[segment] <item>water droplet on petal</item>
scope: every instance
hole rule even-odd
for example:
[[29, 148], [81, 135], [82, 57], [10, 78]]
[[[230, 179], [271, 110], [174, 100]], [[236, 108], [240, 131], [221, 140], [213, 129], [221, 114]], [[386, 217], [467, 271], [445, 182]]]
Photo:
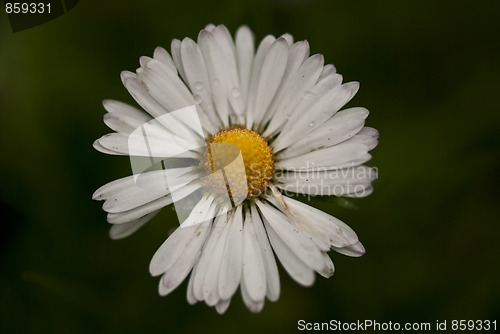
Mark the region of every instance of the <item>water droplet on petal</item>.
[[197, 104], [200, 104], [202, 101], [201, 97], [198, 95], [194, 95], [193, 98], [194, 98], [194, 102]]
[[201, 82], [195, 82], [197, 83], [193, 83], [195, 84], [193, 85], [195, 89], [199, 91], [203, 89], [204, 88], [204, 84]]
[[220, 81], [218, 79], [214, 79], [212, 82], [213, 86], [219, 86], [220, 85]]
[[315, 122], [313, 121], [312, 120], [309, 124], [310, 128], [311, 127], [315, 126]]
[[240, 91], [239, 89], [235, 87], [234, 89], [233, 87], [231, 94], [232, 92], [232, 96], [236, 98], [240, 96]]

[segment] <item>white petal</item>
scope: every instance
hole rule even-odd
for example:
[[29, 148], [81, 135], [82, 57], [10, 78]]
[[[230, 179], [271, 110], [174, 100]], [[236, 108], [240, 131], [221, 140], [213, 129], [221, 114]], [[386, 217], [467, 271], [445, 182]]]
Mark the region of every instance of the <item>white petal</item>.
[[232, 217], [228, 217], [228, 220], [220, 220], [216, 225], [212, 234], [215, 238], [215, 244], [211, 252], [207, 255], [209, 259], [204, 271], [204, 275], [202, 289], [203, 298], [208, 306], [215, 306], [221, 299], [218, 290], [218, 282], [220, 275], [223, 253], [230, 228]]
[[279, 173], [275, 176], [280, 183], [276, 186], [286, 191], [297, 193], [313, 195], [325, 195], [346, 196], [358, 193], [370, 187], [373, 180], [377, 178], [377, 171], [367, 166], [358, 166], [356, 167], [332, 170], [323, 170], [319, 169], [315, 170], [300, 172]]
[[223, 25], [219, 25], [212, 33], [214, 37], [218, 42], [219, 48], [224, 57], [227, 79], [226, 77], [227, 83], [225, 84], [226, 90], [226, 95], [236, 115], [243, 117], [244, 107], [241, 97], [241, 88], [240, 88], [235, 45], [227, 28]]
[[276, 40], [274, 36], [268, 35], [261, 41], [258, 47], [253, 63], [252, 72], [250, 78], [250, 82], [248, 91], [247, 108], [247, 117], [246, 128], [251, 129], [254, 122], [255, 116], [255, 105], [259, 83], [260, 76], [262, 69], [263, 64], [272, 44]]
[[[140, 72], [151, 70], [159, 75], [160, 78], [155, 81], [161, 85], [160, 90], [164, 95], [169, 96], [173, 99], [177, 99], [180, 106], [178, 106], [170, 100], [169, 102], [173, 106], [166, 109], [171, 110], [176, 110], [193, 104], [194, 100], [189, 90], [179, 76], [168, 67], [168, 65], [156, 59], [152, 59], [147, 65], [147, 66], [137, 70], [138, 77], [141, 78]], [[159, 98], [156, 99], [161, 102]], [[167, 106], [167, 104], [163, 105]]]
[[196, 107], [193, 105], [179, 109], [149, 122], [144, 125], [142, 132], [134, 133], [138, 138], [144, 140], [145, 135], [150, 142], [150, 137], [157, 138], [163, 141], [163, 145], [177, 146], [183, 149], [172, 152], [167, 156], [176, 156], [180, 154], [185, 150], [199, 150], [199, 148], [206, 146], [202, 128]]
[[104, 202], [103, 207], [104, 210], [111, 213], [117, 213], [127, 211], [133, 209], [167, 195], [169, 191], [153, 191], [146, 189], [135, 187], [136, 188], [131, 188], [126, 191], [118, 193], [114, 196]]
[[[131, 175], [126, 177], [115, 180], [104, 185], [97, 189], [93, 194], [92, 199], [97, 200], [104, 200], [109, 199], [114, 196], [118, 193], [133, 187], [137, 187], [136, 180], [138, 175]], [[163, 178], [164, 172], [159, 170], [157, 171], [153, 171], [142, 174], [143, 178], [142, 177], [141, 182], [148, 182], [154, 183], [159, 178]]]
[[198, 44], [203, 54], [207, 68], [213, 94], [213, 99], [215, 108], [225, 127], [229, 127], [229, 111], [228, 96], [227, 96], [230, 74], [226, 67], [224, 55], [220, 49], [216, 39], [208, 30], [203, 30], [199, 33], [198, 40]]
[[254, 58], [255, 47], [254, 46], [254, 37], [250, 29], [246, 26], [242, 26], [237, 30], [235, 39], [237, 59], [238, 65], [238, 71], [240, 79], [240, 83], [242, 98], [245, 104], [247, 102], [248, 88], [249, 88], [251, 72]]
[[134, 107], [128, 104], [119, 101], [107, 99], [102, 102], [104, 107], [110, 114], [121, 115], [128, 118], [132, 119], [141, 124], [153, 119], [141, 110]]
[[200, 301], [205, 299], [203, 285], [204, 287], [204, 281], [207, 275], [207, 272], [214, 268], [210, 268], [211, 262], [215, 248], [217, 247], [223, 231], [227, 221], [227, 215], [221, 215], [216, 217], [212, 227], [210, 235], [207, 240], [203, 248], [202, 253], [198, 262], [192, 274], [193, 286], [193, 294], [196, 299]]
[[210, 122], [208, 129], [214, 133], [223, 125], [218, 115], [213, 106], [211, 86], [203, 54], [198, 46], [193, 40], [187, 38], [182, 41], [181, 48], [181, 54], [183, 59], [183, 63], [186, 65], [185, 70], [186, 76], [195, 100], [198, 99], [203, 110], [207, 115], [207, 119], [205, 120]]
[[147, 56], [141, 56], [139, 60], [140, 66], [142, 67], [146, 67], [149, 62], [150, 61], [153, 59]]
[[260, 211], [269, 224], [283, 242], [292, 249], [301, 260], [312, 268], [318, 271], [322, 270], [323, 266], [321, 252], [311, 239], [307, 237], [304, 233], [293, 226], [284, 214], [270, 205], [262, 202], [257, 202]]
[[312, 106], [308, 112], [299, 116], [299, 118], [287, 123], [278, 137], [273, 144], [276, 152], [277, 152], [289, 146], [297, 141], [303, 136], [313, 131], [333, 115], [353, 97], [359, 88], [359, 84], [356, 82], [351, 82], [332, 89], [330, 93], [317, 100]]
[[103, 118], [106, 125], [113, 130], [119, 133], [127, 135], [131, 133], [136, 129], [145, 123], [143, 120], [135, 119], [119, 114], [106, 113]]
[[102, 186], [94, 192], [92, 199], [97, 200], [106, 200], [112, 198], [118, 193], [128, 190], [130, 188], [134, 188], [139, 186], [143, 188], [154, 189], [158, 182], [167, 176], [180, 177], [194, 173], [196, 168], [190, 167], [183, 167], [181, 168], [177, 168], [166, 170], [156, 170], [143, 173], [139, 175], [131, 175], [108, 183]]
[[[288, 210], [290, 214], [298, 216], [299, 223], [303, 223], [305, 220], [309, 220], [305, 224], [309, 225], [314, 224], [324, 231], [325, 235], [329, 237], [330, 246], [340, 248], [358, 243], [358, 238], [356, 234], [349, 226], [338, 219], [324, 212], [306, 204], [286, 196], [282, 196], [285, 203], [285, 208], [282, 210]], [[274, 199], [270, 198], [271, 202], [275, 203]], [[276, 205], [278, 207], [282, 207], [277, 205]]]
[[323, 270], [317, 272], [321, 275], [326, 278], [328, 278], [332, 276], [334, 274], [335, 270], [334, 264], [326, 252], [322, 252], [323, 260], [324, 265]]
[[304, 286], [309, 286], [313, 284], [315, 279], [313, 268], [317, 267], [321, 256], [319, 249], [309, 240], [304, 237], [299, 231], [295, 229], [281, 216], [272, 208], [260, 202], [256, 202], [259, 209], [263, 216], [263, 220], [272, 246], [277, 256], [285, 269], [295, 281]]
[[323, 98], [333, 90], [341, 85], [342, 79], [342, 75], [334, 74], [326, 77], [319, 81], [310, 89], [300, 96], [301, 98], [296, 105], [288, 105], [288, 108], [282, 112], [284, 119], [279, 119], [273, 118], [273, 122], [269, 124], [269, 127], [264, 134], [269, 135], [276, 133], [278, 130], [282, 132], [288, 131], [295, 124], [296, 120], [303, 116], [305, 114], [309, 113], [309, 111], [319, 99]]
[[264, 305], [265, 299], [260, 300], [258, 301], [254, 301], [254, 300], [250, 298], [245, 279], [243, 278], [242, 277], [241, 288], [241, 292], [244, 303], [249, 309], [250, 311], [254, 313], [258, 313], [262, 310]]
[[316, 84], [323, 67], [324, 59], [322, 55], [316, 54], [304, 61], [294, 74], [290, 80], [290, 84], [285, 93], [283, 99], [278, 108], [274, 117], [263, 135], [269, 135], [273, 133], [282, 126], [291, 116], [294, 110], [304, 97], [314, 86]]
[[[190, 227], [204, 222], [214, 217], [215, 217], [215, 212], [217, 208], [214, 202], [214, 196], [205, 196], [194, 206], [186, 219], [182, 222], [180, 226], [181, 228]], [[174, 194], [175, 201], [177, 201], [181, 198], [177, 199]]]
[[177, 69], [170, 54], [163, 48], [162, 47], [158, 47], [154, 50], [154, 54], [153, 58], [158, 60], [162, 62], [175, 74], [177, 73]]
[[187, 300], [190, 305], [194, 305], [194, 304], [199, 301], [195, 298], [193, 286], [194, 286], [194, 277], [196, 276], [197, 264], [199, 260], [199, 257], [198, 260], [195, 264], [191, 273], [188, 283], [186, 293]]
[[112, 224], [121, 224], [126, 223], [144, 216], [154, 211], [160, 210], [162, 208], [172, 203], [172, 199], [170, 195], [166, 196], [158, 199], [138, 207], [124, 212], [116, 213], [108, 213], [107, 217], [107, 221]]
[[180, 40], [176, 39], [173, 39], [171, 43], [171, 50], [173, 61], [178, 71], [180, 76], [186, 81], [186, 76], [184, 71], [184, 67], [182, 62], [181, 51], [181, 44]]
[[368, 153], [369, 147], [363, 144], [354, 143], [347, 141], [340, 144], [311, 152], [298, 156], [284, 159], [275, 163], [276, 170], [308, 171], [306, 170], [329, 170], [355, 166], [368, 161], [371, 156]]
[[365, 145], [368, 147], [368, 150], [371, 150], [377, 146], [378, 142], [379, 133], [376, 129], [368, 127], [363, 127], [353, 138], [349, 139], [349, 142], [353, 143], [357, 143]]
[[[153, 261], [155, 258], [154, 256], [150, 266], [150, 270], [153, 275], [165, 269], [165, 272], [160, 280], [159, 291], [160, 295], [165, 296], [179, 286], [179, 285], [187, 276], [193, 267], [200, 254], [202, 246], [208, 234], [210, 226], [210, 221], [195, 227], [182, 229], [181, 233], [186, 234], [191, 237], [182, 243], [177, 243], [174, 247], [173, 251], [169, 251], [165, 249], [157, 256], [163, 259], [155, 263], [162, 263], [164, 266], [154, 266]], [[169, 261], [164, 259], [172, 259]], [[176, 231], [180, 229], [179, 227]]]
[[170, 71], [166, 70], [164, 64], [156, 60], [152, 60], [148, 65], [151, 67], [145, 68], [141, 68], [137, 70], [138, 77], [151, 95], [157, 101], [168, 111], [172, 111], [186, 107], [195, 104], [194, 99], [187, 88], [178, 76], [172, 75]]
[[[159, 170], [140, 174], [137, 180], [133, 179], [134, 185], [124, 188], [123, 186], [131, 181], [127, 180], [115, 187], [111, 186], [106, 195], [106, 200], [103, 205], [103, 209], [108, 212], [113, 213], [128, 211], [168, 195], [170, 191], [164, 178], [168, 170]], [[201, 187], [201, 183], [197, 180], [195, 180], [183, 186], [176, 186], [175, 191], [172, 196], [175, 202], [187, 196]], [[100, 199], [104, 199], [104, 197], [99, 197], [94, 194], [94, 196]], [[103, 190], [99, 189], [96, 193]]]
[[261, 123], [279, 87], [285, 71], [288, 55], [288, 44], [284, 38], [278, 38], [271, 46], [268, 53], [263, 62], [261, 72], [259, 76], [259, 83], [257, 89], [254, 110], [254, 123]]
[[229, 300], [235, 292], [240, 282], [242, 273], [244, 241], [243, 238], [243, 226], [242, 207], [240, 204], [237, 208], [229, 223], [230, 225], [228, 235], [224, 249], [222, 259], [218, 283], [219, 295], [222, 300]]
[[[105, 135], [98, 139], [99, 144], [106, 149], [124, 155], [129, 155], [129, 135], [122, 133], [111, 133]], [[130, 146], [133, 151], [135, 155], [148, 156], [149, 152], [142, 142], [133, 141]]]
[[125, 153], [122, 153], [111, 150], [106, 148], [99, 143], [99, 139], [98, 139], [94, 141], [93, 146], [96, 150], [100, 152], [105, 154], [116, 155], [125, 155]]
[[159, 211], [157, 211], [149, 214], [138, 219], [124, 224], [114, 225], [110, 228], [109, 234], [111, 239], [121, 239], [126, 237], [132, 234], [154, 217]]
[[298, 283], [304, 286], [313, 286], [315, 279], [314, 271], [307, 265], [301, 260], [298, 257], [279, 237], [273, 229], [264, 221], [269, 238], [272, 246], [278, 258], [285, 269], [292, 279]]
[[297, 74], [298, 69], [309, 55], [309, 44], [305, 41], [301, 41], [290, 46], [289, 53], [285, 70], [282, 81], [273, 101], [262, 122], [263, 124], [267, 124], [271, 119], [271, 122], [266, 129], [264, 136], [268, 136], [274, 132], [270, 131], [269, 127], [273, 127], [272, 124], [277, 123], [281, 124], [281, 119], [284, 113], [282, 111], [284, 105], [288, 105], [288, 103], [290, 96], [295, 97], [293, 94], [295, 89], [290, 87], [296, 80]]
[[358, 257], [364, 255], [365, 253], [365, 249], [361, 242], [356, 243], [356, 244], [340, 248], [337, 248], [333, 247], [332, 249], [336, 251], [341, 254], [354, 257]]
[[142, 83], [136, 76], [126, 76], [123, 81], [124, 85], [127, 89], [131, 95], [142, 108], [146, 111], [153, 117], [157, 117], [165, 114], [167, 111], [162, 105], [151, 96], [147, 89]]
[[120, 77], [123, 84], [125, 84], [126, 79], [131, 78], [137, 78], [137, 77], [136, 73], [128, 71], [123, 71], [120, 73]]
[[319, 249], [324, 252], [329, 251], [331, 247], [330, 239], [327, 230], [320, 225], [310, 220], [307, 216], [303, 216], [302, 214], [288, 206], [285, 200], [286, 196], [281, 195], [274, 187], [273, 191], [273, 195], [265, 198], [270, 202], [287, 216], [292, 225], [303, 233], [316, 244]]
[[358, 133], [363, 127], [365, 119], [368, 115], [368, 111], [364, 108], [350, 108], [338, 112], [314, 131], [304, 137], [299, 141], [278, 153], [277, 158], [283, 159], [300, 155], [316, 150], [332, 146], [351, 138]]
[[207, 24], [205, 27], [205, 31], [206, 30], [210, 32], [214, 31], [216, 28], [216, 26], [214, 24], [210, 23], [211, 24]]
[[108, 113], [104, 115], [104, 122], [108, 127], [117, 132], [127, 135], [131, 133], [136, 129], [151, 119], [147, 114], [132, 107], [129, 107], [136, 110], [137, 115], [128, 115], [124, 112], [120, 113]]
[[156, 251], [152, 258], [149, 266], [149, 270], [152, 276], [157, 276], [162, 274], [170, 268], [171, 268], [182, 253], [188, 243], [198, 231], [201, 231], [202, 223], [200, 225], [184, 229], [178, 227], [163, 243]]
[[266, 287], [267, 285], [266, 295], [269, 300], [274, 301], [278, 300], [280, 293], [280, 285], [279, 274], [275, 258], [262, 221], [255, 205], [251, 205], [251, 223], [254, 229], [255, 235], [262, 253], [264, 266], [265, 266], [266, 278]]
[[93, 200], [104, 200], [109, 198], [115, 194], [127, 188], [135, 186], [135, 179], [133, 175], [125, 177], [115, 180], [104, 185], [97, 189], [94, 193], [92, 197]]
[[256, 302], [260, 302], [265, 299], [266, 293], [266, 270], [263, 256], [259, 241], [255, 232], [254, 225], [251, 214], [247, 210], [243, 230], [243, 277], [245, 278], [247, 294], [250, 299]]
[[320, 81], [325, 78], [325, 77], [330, 76], [336, 73], [336, 69], [334, 65], [330, 64], [328, 64], [324, 66], [320, 76], [318, 80], [319, 81]]
[[[193, 253], [196, 249], [200, 250], [210, 230], [211, 222], [209, 221], [192, 227], [184, 228], [178, 227], [165, 241], [156, 252], [151, 260], [149, 268], [151, 275], [156, 276], [160, 275], [164, 273], [174, 266], [180, 258], [188, 253], [190, 254], [190, 258], [194, 256]], [[191, 266], [194, 265], [195, 257]]]
[[279, 37], [286, 39], [284, 40], [286, 40], [288, 45], [291, 46], [293, 44], [294, 40], [293, 36], [291, 34], [287, 33], [286, 33]]
[[[198, 141], [193, 140], [189, 144], [185, 138], [191, 136], [187, 129], [183, 133], [182, 127], [178, 127], [179, 133], [178, 137], [173, 136], [169, 136], [167, 132], [164, 133], [164, 138], [156, 137], [154, 128], [160, 125], [150, 127], [147, 122], [144, 127], [136, 129], [131, 135], [123, 133], [113, 133], [107, 134], [98, 139], [100, 145], [109, 150], [119, 153], [132, 156], [139, 157], [163, 158], [178, 157], [191, 158], [196, 159], [199, 155], [194, 151], [189, 151], [194, 145], [202, 145], [201, 143], [197, 144]], [[172, 152], [182, 152], [176, 154]]]
[[230, 304], [230, 299], [226, 300], [222, 300], [218, 302], [215, 306], [216, 309], [219, 314], [224, 314], [228, 308]]

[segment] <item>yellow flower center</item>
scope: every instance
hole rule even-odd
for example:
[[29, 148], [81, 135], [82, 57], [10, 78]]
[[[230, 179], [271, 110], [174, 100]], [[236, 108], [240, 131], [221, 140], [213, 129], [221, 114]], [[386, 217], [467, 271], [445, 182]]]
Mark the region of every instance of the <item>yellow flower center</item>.
[[[265, 139], [255, 132], [244, 128], [235, 128], [224, 130], [215, 135], [208, 143], [208, 154], [210, 161], [210, 171], [213, 173], [218, 170], [223, 170], [225, 174], [227, 189], [232, 198], [245, 196], [249, 199], [254, 195], [259, 195], [266, 190], [267, 186], [275, 171], [274, 166], [274, 162], [270, 147]], [[240, 151], [243, 162], [242, 166], [239, 156]], [[205, 161], [205, 167], [208, 167], [208, 161]], [[220, 145], [222, 144], [234, 144], [232, 145]], [[243, 172], [243, 166], [244, 164], [244, 175]]]

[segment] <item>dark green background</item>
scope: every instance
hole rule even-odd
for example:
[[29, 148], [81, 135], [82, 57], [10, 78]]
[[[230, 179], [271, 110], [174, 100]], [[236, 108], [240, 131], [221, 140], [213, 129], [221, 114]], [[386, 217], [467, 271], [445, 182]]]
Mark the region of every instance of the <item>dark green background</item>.
[[[150, 333], [292, 332], [297, 331], [297, 321], [359, 320], [432, 322], [448, 319], [500, 319], [500, 240], [499, 194], [500, 184], [500, 1], [284, 1], [141, 1], [82, 1], [72, 10], [56, 20], [28, 30], [12, 34], [5, 13], [0, 13], [0, 144], [1, 150], [0, 331], [7, 333], [35, 332], [50, 333]], [[90, 197], [98, 186], [130, 173], [128, 158], [103, 155], [92, 149], [92, 141], [109, 131], [102, 121], [102, 99], [109, 98], [133, 102], [119, 80], [119, 71], [136, 69], [140, 55], [151, 55], [158, 44], [169, 49], [171, 38], [195, 37], [206, 23], [224, 23], [233, 33], [240, 24], [250, 25], [259, 40], [267, 34], [291, 33], [297, 40], [308, 39], [313, 53], [324, 53], [327, 63], [334, 63], [346, 81], [359, 80], [362, 88], [350, 105], [367, 107], [371, 112], [367, 124], [377, 128], [382, 135], [370, 165], [378, 167], [380, 176], [371, 197], [354, 201], [359, 210], [347, 209], [330, 201], [313, 201], [316, 205], [347, 222], [355, 229], [368, 251], [364, 258], [354, 259], [331, 253], [338, 272], [329, 280], [319, 277], [312, 288], [300, 287], [281, 271], [282, 292], [279, 302], [267, 303], [262, 313], [254, 316], [244, 307], [238, 292], [224, 317], [204, 305], [189, 306], [185, 299], [186, 284], [164, 299], [157, 295], [158, 278], [151, 278], [147, 270], [151, 256], [176, 224], [174, 212], [168, 208], [133, 236], [121, 241], [110, 241], [104, 211]]]

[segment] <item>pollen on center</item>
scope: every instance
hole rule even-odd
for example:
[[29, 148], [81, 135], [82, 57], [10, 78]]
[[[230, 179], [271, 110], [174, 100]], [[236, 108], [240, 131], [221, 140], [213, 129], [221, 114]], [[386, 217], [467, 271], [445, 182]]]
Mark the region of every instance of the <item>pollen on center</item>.
[[[232, 197], [237, 197], [241, 194], [246, 194], [246, 198], [249, 199], [254, 195], [258, 195], [265, 191], [271, 179], [275, 172], [273, 155], [269, 146], [266, 140], [256, 132], [243, 128], [232, 128], [220, 132], [213, 137], [208, 143], [208, 159], [204, 163], [206, 170], [212, 173], [219, 170], [223, 170], [226, 176], [226, 180], [231, 180], [226, 184], [227, 190]], [[235, 159], [240, 151], [243, 160], [245, 176], [243, 170], [242, 166], [235, 163]], [[216, 145], [218, 144], [234, 144], [232, 145]]]

